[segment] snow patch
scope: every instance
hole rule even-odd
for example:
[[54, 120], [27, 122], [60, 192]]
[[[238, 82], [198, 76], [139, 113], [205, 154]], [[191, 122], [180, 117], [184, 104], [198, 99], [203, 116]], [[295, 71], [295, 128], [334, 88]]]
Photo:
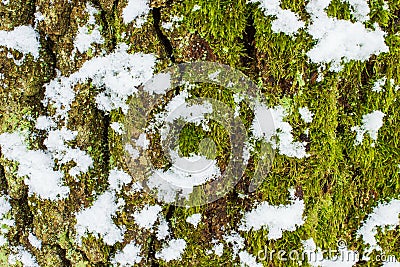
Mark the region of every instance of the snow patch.
[[383, 125], [383, 119], [385, 115], [384, 113], [378, 110], [377, 110], [365, 115], [363, 115], [362, 120], [362, 125], [360, 126], [353, 126], [350, 130], [356, 132], [356, 138], [354, 142], [355, 145], [360, 145], [363, 141], [364, 134], [366, 133], [370, 136], [372, 140], [376, 141], [378, 136], [378, 132], [379, 130]]
[[279, 0], [251, 0], [250, 3], [261, 3], [261, 7], [264, 12], [265, 16], [274, 16], [277, 18], [272, 21], [272, 31], [275, 33], [284, 33], [291, 36], [295, 35], [299, 30], [305, 26], [304, 22], [300, 20], [299, 16], [293, 12], [289, 10], [280, 8], [280, 4], [281, 4]]
[[[246, 213], [242, 219], [242, 222], [238, 229], [242, 231], [257, 230], [264, 228], [268, 229], [268, 238], [274, 240], [281, 238], [283, 231], [295, 231], [297, 227], [304, 224], [303, 215], [304, 210], [305, 206], [303, 200], [296, 199], [292, 199], [291, 203], [287, 205], [282, 205], [276, 206], [270, 205], [267, 201], [260, 204], [254, 209]], [[294, 198], [293, 194], [291, 198]]]
[[161, 259], [167, 262], [169, 262], [173, 260], [177, 260], [181, 259], [182, 254], [183, 254], [186, 247], [186, 241], [182, 239], [173, 239], [169, 241], [167, 246], [166, 246], [160, 251], [155, 254], [156, 259]]
[[256, 261], [256, 257], [255, 257], [246, 251], [242, 251], [239, 253], [239, 257], [241, 264], [241, 266], [256, 267], [263, 267], [263, 264]]
[[115, 168], [110, 171], [108, 179], [109, 187], [112, 190], [114, 190], [119, 193], [123, 186], [131, 182], [132, 179], [130, 175], [121, 170], [119, 170], [116, 168]]
[[8, 241], [4, 234], [7, 234], [9, 230], [8, 228], [14, 226], [15, 222], [11, 219], [7, 219], [7, 216], [10, 212], [12, 208], [9, 202], [9, 201], [8, 197], [4, 196], [0, 196], [0, 225], [1, 229], [0, 234], [0, 247], [8, 243]]
[[309, 107], [301, 107], [300, 109], [299, 107], [299, 112], [301, 117], [303, 121], [307, 123], [311, 123], [313, 119], [314, 114], [307, 108]]
[[372, 252], [373, 250], [380, 251], [382, 250], [377, 241], [376, 236], [378, 232], [378, 228], [386, 227], [389, 229], [394, 229], [395, 227], [400, 225], [399, 217], [400, 211], [400, 200], [396, 199], [386, 203], [382, 203], [375, 207], [372, 212], [367, 218], [364, 222], [362, 226], [357, 232], [357, 236], [361, 237], [364, 243], [364, 244], [368, 245], [367, 252]]
[[55, 165], [52, 157], [50, 154], [40, 150], [28, 150], [21, 135], [17, 133], [4, 133], [0, 135], [0, 145], [2, 149], [2, 153], [5, 158], [19, 163], [17, 175], [21, 177], [26, 176], [25, 183], [29, 188], [29, 195], [37, 194], [40, 197], [44, 199], [55, 200], [66, 198], [69, 194], [69, 188], [62, 185], [63, 172], [58, 171], [54, 171]]
[[123, 13], [122, 16], [125, 24], [127, 24], [135, 20], [135, 27], [140, 27], [145, 23], [147, 19], [146, 17], [150, 10], [150, 5], [148, 0], [128, 0], [128, 2], [127, 6], [123, 9]]
[[[385, 44], [385, 38], [386, 33], [377, 26], [375, 30], [368, 29], [360, 22], [354, 22], [328, 17], [324, 9], [329, 6], [331, 0], [311, 0], [306, 7], [307, 12], [310, 14], [312, 22], [307, 29], [308, 33], [318, 42], [307, 54], [311, 61], [315, 63], [331, 63], [330, 70], [338, 72], [342, 69], [341, 63], [345, 63], [351, 60], [357, 60], [364, 61], [368, 60], [371, 55], [377, 55], [384, 52], [389, 52], [389, 48]], [[361, 0], [347, 0], [351, 5], [359, 7], [360, 6], [365, 8], [365, 3]], [[365, 20], [365, 10], [354, 14], [362, 20]]]
[[116, 265], [120, 266], [125, 267], [135, 266], [135, 264], [139, 264], [143, 258], [144, 257], [140, 256], [141, 252], [141, 246], [137, 245], [133, 242], [127, 244], [122, 250], [117, 252], [114, 257], [111, 261], [115, 267]]
[[95, 57], [82, 65], [81, 69], [67, 77], [59, 75], [45, 86], [45, 97], [43, 101], [44, 105], [52, 104], [56, 109], [56, 115], [63, 119], [67, 118], [67, 114], [75, 97], [74, 86], [80, 83], [84, 83], [90, 80], [94, 87], [99, 88], [105, 88], [105, 90], [96, 96], [96, 102], [99, 109], [108, 112], [114, 109], [121, 108], [125, 114], [129, 108], [126, 102], [129, 96], [137, 92], [137, 87], [151, 78], [156, 59], [154, 55], [141, 53], [131, 54], [127, 53], [128, 47], [126, 44], [120, 44], [115, 51], [107, 55]]
[[200, 213], [197, 213], [187, 217], [186, 222], [191, 224], [195, 227], [193, 228], [197, 228], [197, 227], [201, 220], [202, 216]]
[[136, 224], [140, 227], [149, 230], [151, 230], [153, 226], [157, 220], [159, 214], [162, 210], [161, 206], [157, 205], [152, 206], [148, 205], [147, 205], [140, 211], [136, 211], [133, 215]]
[[[8, 259], [8, 263], [12, 265], [14, 265], [18, 262], [22, 263], [23, 266], [30, 267], [39, 267], [39, 266], [34, 256], [22, 246], [18, 246], [18, 247], [12, 249], [13, 251], [14, 253], [9, 255]], [[16, 251], [15, 253], [14, 251], [15, 249]]]
[[29, 232], [28, 239], [28, 240], [33, 247], [35, 247], [35, 248], [40, 250], [42, 246], [42, 241], [37, 238], [34, 234], [30, 233]]
[[39, 39], [40, 37], [33, 27], [29, 26], [19, 26], [10, 31], [0, 31], [0, 46], [4, 46], [10, 49], [17, 50], [25, 55], [30, 54], [36, 59], [39, 57], [39, 50], [40, 46]]
[[[269, 108], [262, 104], [258, 104], [255, 108], [255, 116], [252, 125], [252, 129], [253, 135], [257, 138], [264, 138], [266, 142], [271, 144], [273, 148], [278, 150], [279, 153], [290, 157], [303, 158], [309, 156], [306, 152], [306, 142], [299, 142], [295, 141], [291, 132], [293, 127], [289, 123], [284, 121], [284, 119], [288, 114], [283, 106], [277, 106], [274, 108]], [[279, 141], [277, 141], [274, 137], [278, 137]]]
[[104, 39], [100, 32], [100, 27], [96, 24], [95, 15], [100, 12], [89, 3], [87, 3], [85, 11], [89, 14], [89, 18], [87, 24], [83, 26], [79, 27], [78, 32], [75, 38], [74, 42], [74, 46], [80, 53], [84, 53], [88, 51], [92, 46], [92, 44], [104, 44]]
[[77, 213], [76, 218], [77, 222], [75, 226], [76, 233], [76, 237], [78, 244], [81, 244], [81, 238], [85, 236], [88, 233], [96, 234], [98, 237], [102, 237], [105, 244], [112, 246], [117, 242], [122, 242], [125, 231], [125, 226], [120, 227], [114, 224], [113, 219], [117, 211], [123, 204], [121, 200], [116, 203], [116, 198], [115, 193], [107, 191], [104, 194], [100, 195], [93, 205]]
[[112, 122], [110, 126], [116, 133], [120, 135], [124, 134], [124, 125], [122, 123], [116, 122]]
[[383, 88], [386, 83], [387, 79], [388, 78], [384, 77], [382, 78], [381, 78], [375, 81], [371, 90], [374, 92], [382, 92], [384, 89]]

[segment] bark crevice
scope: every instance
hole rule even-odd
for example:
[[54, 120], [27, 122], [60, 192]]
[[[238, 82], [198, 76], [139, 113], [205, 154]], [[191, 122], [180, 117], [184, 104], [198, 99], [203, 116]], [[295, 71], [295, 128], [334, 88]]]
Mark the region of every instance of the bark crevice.
[[153, 21], [153, 25], [158, 38], [163, 46], [168, 58], [174, 63], [175, 63], [175, 58], [173, 52], [173, 47], [170, 41], [166, 35], [163, 32], [161, 28], [161, 8], [157, 7], [152, 8]]

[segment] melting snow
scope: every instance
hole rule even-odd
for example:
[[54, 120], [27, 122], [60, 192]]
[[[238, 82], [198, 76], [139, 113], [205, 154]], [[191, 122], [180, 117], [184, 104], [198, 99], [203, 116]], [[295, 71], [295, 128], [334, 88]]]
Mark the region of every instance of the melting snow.
[[45, 98], [43, 102], [46, 106], [50, 103], [56, 108], [58, 116], [65, 119], [75, 97], [74, 86], [79, 83], [83, 83], [90, 80], [96, 88], [105, 88], [105, 90], [96, 96], [96, 102], [99, 109], [105, 111], [121, 108], [124, 113], [129, 109], [126, 101], [128, 97], [137, 91], [137, 87], [151, 78], [156, 59], [153, 55], [140, 53], [130, 54], [127, 51], [129, 47], [125, 44], [120, 44], [115, 51], [105, 56], [96, 57], [84, 63], [81, 69], [67, 77], [59, 75], [49, 83], [45, 85]]

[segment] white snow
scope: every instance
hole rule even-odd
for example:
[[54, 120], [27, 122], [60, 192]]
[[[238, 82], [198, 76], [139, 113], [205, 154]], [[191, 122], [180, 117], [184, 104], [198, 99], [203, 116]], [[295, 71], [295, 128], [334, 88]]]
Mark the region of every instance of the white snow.
[[116, 202], [115, 193], [107, 191], [104, 194], [100, 195], [93, 205], [77, 213], [76, 218], [77, 222], [75, 226], [77, 242], [81, 245], [81, 238], [88, 233], [92, 233], [98, 235], [96, 236], [102, 237], [105, 244], [112, 246], [117, 242], [122, 242], [123, 240], [125, 230], [124, 226], [120, 227], [113, 222], [113, 218], [115, 214], [120, 206], [121, 201]]
[[177, 17], [179, 16], [175, 16], [171, 17], [169, 22], [162, 22], [162, 28], [164, 28], [166, 30], [170, 31], [172, 30], [175, 25], [175, 28], [177, 24], [183, 20], [183, 16]]
[[175, 151], [170, 151], [173, 164], [168, 170], [156, 169], [149, 178], [147, 184], [150, 189], [157, 189], [158, 198], [168, 203], [174, 202], [177, 196], [188, 199], [189, 195], [193, 192], [194, 187], [204, 184], [220, 176], [221, 174], [218, 166], [216, 160], [208, 160], [205, 156], [193, 155], [189, 157], [179, 157]]
[[283, 204], [277, 206], [271, 205], [267, 202], [263, 202], [254, 209], [246, 213], [242, 219], [242, 222], [238, 229], [242, 231], [257, 230], [264, 228], [268, 229], [268, 238], [274, 240], [281, 238], [283, 231], [295, 231], [297, 227], [304, 224], [303, 215], [305, 207], [303, 200], [296, 199], [292, 199], [291, 203], [287, 205], [281, 205]]
[[126, 101], [129, 96], [137, 92], [137, 87], [151, 78], [156, 59], [153, 55], [140, 53], [130, 54], [127, 51], [129, 47], [125, 44], [120, 44], [113, 52], [107, 55], [95, 57], [83, 64], [81, 69], [67, 77], [60, 75], [49, 83], [45, 85], [45, 98], [43, 102], [46, 106], [51, 103], [56, 109], [56, 115], [65, 119], [75, 97], [74, 86], [80, 83], [84, 83], [90, 80], [94, 87], [99, 88], [105, 88], [105, 90], [96, 96], [96, 102], [99, 109], [108, 112], [114, 109], [121, 108], [124, 113], [129, 109]]
[[[283, 106], [277, 106], [274, 108], [269, 108], [262, 104], [257, 104], [254, 111], [255, 115], [252, 125], [252, 129], [253, 135], [257, 138], [264, 138], [266, 142], [271, 144], [274, 149], [277, 149], [279, 153], [290, 157], [303, 158], [309, 156], [306, 152], [306, 143], [295, 141], [291, 132], [293, 127], [289, 123], [284, 121], [284, 118], [288, 115], [287, 112]], [[279, 140], [278, 142], [272, 137], [277, 136]]]
[[171, 123], [178, 119], [180, 119], [186, 122], [190, 122], [196, 125], [201, 125], [206, 132], [208, 129], [208, 120], [204, 117], [208, 114], [210, 114], [214, 111], [211, 103], [207, 102], [199, 104], [191, 103], [187, 101], [190, 95], [189, 92], [185, 89], [176, 96], [171, 99], [168, 103], [163, 112], [156, 114], [155, 119], [156, 120], [153, 124], [149, 126], [150, 130], [156, 128], [160, 128], [161, 140], [166, 140], [167, 135], [170, 131], [169, 123]]
[[200, 213], [197, 213], [187, 217], [186, 222], [191, 224], [195, 227], [193, 228], [197, 228], [197, 227], [201, 220], [202, 216]]
[[173, 239], [168, 242], [168, 245], [164, 247], [161, 251], [157, 252], [156, 252], [155, 256], [157, 259], [161, 259], [167, 262], [169, 262], [173, 260], [177, 260], [181, 259], [182, 254], [183, 254], [186, 247], [186, 241], [182, 239]]
[[231, 231], [230, 234], [226, 234], [222, 236], [227, 244], [231, 244], [232, 248], [232, 252], [233, 258], [235, 258], [239, 252], [240, 250], [244, 249], [245, 245], [245, 239], [238, 234], [237, 232], [233, 231]]
[[246, 251], [242, 251], [239, 253], [239, 257], [241, 264], [241, 266], [256, 267], [263, 267], [263, 265], [262, 263], [258, 263], [255, 257]]
[[311, 123], [313, 119], [314, 114], [307, 108], [309, 107], [301, 107], [300, 109], [299, 107], [299, 112], [301, 117], [303, 121], [307, 123]]
[[112, 122], [110, 125], [110, 126], [116, 133], [120, 135], [124, 134], [125, 130], [124, 132], [124, 125], [122, 123], [116, 122]]
[[383, 230], [383, 228], [387, 227], [387, 229], [393, 229], [400, 224], [399, 213], [400, 215], [400, 200], [394, 199], [389, 202], [385, 203], [381, 203], [373, 209], [372, 213], [367, 217], [362, 226], [357, 232], [357, 236], [361, 237], [364, 243], [364, 244], [368, 245], [367, 251], [372, 252], [373, 250], [380, 251], [382, 250], [377, 241], [376, 236], [380, 227]]
[[0, 217], [2, 220], [4, 216], [11, 210], [11, 206], [6, 196], [0, 196]]
[[128, 4], [127, 5], [123, 10], [123, 15], [122, 13], [123, 19], [125, 24], [127, 24], [135, 20], [136, 20], [136, 26], [139, 27], [146, 22], [146, 17], [150, 10], [150, 5], [148, 0], [128, 0]]
[[32, 26], [19, 26], [10, 31], [0, 31], [0, 46], [4, 46], [10, 49], [17, 50], [25, 55], [30, 54], [36, 59], [39, 57], [39, 50], [40, 46], [39, 39], [39, 35]]
[[366, 0], [340, 0], [343, 2], [347, 2], [350, 6], [351, 7], [350, 9], [351, 13], [357, 21], [364, 22], [368, 20], [369, 20], [369, 14], [370, 10], [369, 8], [368, 1]]
[[[338, 72], [342, 69], [341, 63], [345, 63], [351, 60], [356, 60], [365, 61], [372, 55], [377, 55], [384, 52], [390, 52], [385, 43], [385, 38], [386, 33], [377, 26], [375, 30], [368, 29], [360, 22], [353, 22], [345, 20], [339, 20], [335, 18], [328, 17], [324, 9], [329, 6], [331, 0], [311, 0], [306, 7], [307, 12], [310, 14], [312, 22], [307, 29], [307, 31], [317, 43], [307, 54], [311, 61], [315, 63], [331, 63], [330, 70]], [[361, 4], [362, 0], [348, 0], [348, 2], [354, 6], [361, 7], [365, 7], [365, 3]], [[363, 20], [365, 15], [365, 11], [360, 11], [361, 15], [357, 13], [352, 13]]]
[[89, 3], [87, 3], [85, 11], [89, 14], [89, 18], [87, 24], [78, 28], [78, 32], [75, 38], [74, 42], [74, 46], [80, 53], [84, 53], [88, 51], [92, 46], [92, 44], [104, 44], [104, 39], [100, 32], [100, 27], [96, 23], [95, 16], [99, 11], [95, 8]]
[[131, 156], [133, 160], [137, 159], [140, 155], [140, 152], [130, 144], [126, 144], [124, 148], [125, 151]]
[[49, 131], [51, 129], [57, 126], [56, 125], [56, 124], [50, 117], [46, 116], [39, 116], [37, 119], [35, 127], [36, 129]]
[[0, 229], [1, 227], [0, 236], [0, 247], [8, 243], [8, 241], [4, 234], [8, 233], [8, 228], [14, 226], [15, 222], [11, 219], [7, 219], [7, 215], [8, 215], [12, 208], [10, 204], [7, 196], [0, 196]]
[[364, 134], [367, 133], [370, 137], [372, 140], [376, 141], [378, 136], [378, 132], [379, 130], [383, 125], [383, 119], [385, 115], [384, 113], [379, 110], [377, 110], [365, 115], [363, 115], [362, 120], [362, 125], [358, 126], [353, 126], [350, 130], [356, 132], [356, 138], [354, 144], [357, 145], [361, 144], [363, 141]]
[[8, 263], [12, 265], [15, 265], [18, 261], [22, 263], [23, 266], [28, 267], [39, 267], [39, 266], [34, 256], [22, 246], [18, 246], [18, 247], [12, 249], [12, 250], [16, 250], [16, 253], [14, 254], [10, 254], [8, 258]]
[[381, 78], [375, 81], [371, 90], [374, 92], [382, 92], [384, 89], [383, 88], [386, 83], [387, 78], [386, 77], [382, 77], [384, 78]]
[[78, 133], [77, 131], [72, 131], [66, 128], [67, 127], [63, 127], [59, 130], [52, 130], [48, 132], [48, 136], [45, 140], [44, 143], [51, 154], [55, 159], [57, 159], [59, 164], [65, 164], [71, 161], [73, 161], [77, 164], [69, 170], [69, 174], [74, 177], [82, 173], [86, 173], [93, 165], [93, 159], [84, 151], [79, 148], [72, 148], [66, 145], [66, 143], [75, 139]]
[[162, 210], [161, 206], [157, 205], [147, 205], [140, 211], [136, 211], [133, 215], [136, 224], [142, 228], [149, 230], [152, 229], [153, 226], [157, 220], [159, 214]]
[[272, 21], [272, 26], [271, 28], [273, 32], [278, 33], [284, 33], [288, 35], [292, 36], [298, 32], [298, 30], [304, 27], [304, 22], [300, 20], [299, 16], [293, 12], [289, 10], [280, 8], [280, 4], [281, 4], [279, 0], [251, 0], [250, 3], [261, 3], [261, 8], [263, 9], [265, 16], [273, 16], [277, 18]]
[[168, 71], [167, 73], [159, 73], [155, 75], [148, 81], [144, 84], [144, 91], [145, 91], [152, 95], [155, 94], [164, 94], [171, 86], [171, 75]]
[[197, 11], [201, 9], [201, 6], [200, 6], [196, 4], [195, 4], [192, 9], [192, 13], [193, 12]]
[[42, 246], [42, 241], [37, 238], [34, 234], [30, 233], [29, 232], [28, 239], [28, 240], [32, 246], [40, 250]]
[[158, 226], [156, 235], [158, 240], [163, 240], [167, 238], [170, 234], [169, 227], [168, 223], [165, 218], [160, 215], [159, 218], [159, 226]]
[[122, 188], [125, 185], [131, 182], [132, 179], [131, 176], [122, 170], [117, 170], [119, 169], [115, 168], [110, 171], [108, 179], [109, 187], [112, 190], [116, 190], [114, 191], [119, 192]]
[[80, 53], [84, 53], [87, 52], [91, 47], [92, 49], [92, 44], [102, 44], [104, 43], [104, 39], [101, 34], [99, 29], [101, 28], [97, 25], [95, 25], [93, 29], [89, 29], [88, 26], [85, 26], [79, 27], [78, 32], [75, 38], [74, 42], [74, 46]]
[[136, 146], [139, 147], [140, 147], [145, 150], [147, 149], [150, 143], [150, 142], [147, 138], [147, 137], [145, 133], [141, 133], [138, 138], [135, 142]]
[[17, 133], [4, 133], [0, 135], [0, 145], [2, 149], [3, 156], [7, 159], [18, 162], [19, 163], [18, 168], [17, 175], [21, 177], [26, 176], [25, 183], [29, 188], [29, 195], [36, 194], [43, 199], [56, 200], [66, 198], [69, 194], [69, 187], [62, 185], [63, 173], [59, 171], [54, 171], [55, 165], [53, 160], [50, 154], [40, 150], [28, 150], [21, 135]]
[[140, 263], [143, 257], [141, 255], [140, 257], [141, 251], [141, 246], [135, 244], [132, 240], [132, 242], [126, 245], [122, 250], [117, 252], [114, 257], [111, 261], [112, 262], [114, 266], [128, 267], [133, 266]]
[[212, 249], [217, 256], [219, 257], [223, 256], [221, 255], [224, 254], [224, 244], [216, 242], [215, 242], [213, 247], [212, 248]]

